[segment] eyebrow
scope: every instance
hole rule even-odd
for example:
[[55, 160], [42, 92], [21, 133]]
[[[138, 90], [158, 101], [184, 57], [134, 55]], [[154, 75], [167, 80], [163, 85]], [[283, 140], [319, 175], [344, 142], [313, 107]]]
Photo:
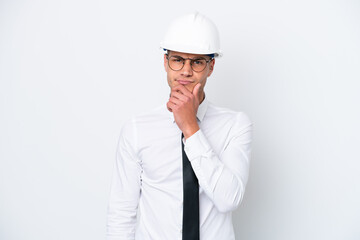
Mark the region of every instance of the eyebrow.
[[[203, 59], [208, 60], [204, 57], [202, 57], [198, 56], [200, 57], [190, 58], [188, 59], [194, 60]], [[184, 59], [186, 59], [182, 57], [177, 55], [173, 55], [168, 57], [175, 57]]]

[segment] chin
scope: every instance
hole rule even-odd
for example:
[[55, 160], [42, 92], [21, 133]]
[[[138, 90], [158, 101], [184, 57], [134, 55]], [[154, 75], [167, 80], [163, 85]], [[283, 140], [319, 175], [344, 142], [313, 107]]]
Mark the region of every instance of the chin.
[[[196, 84], [197, 83], [192, 83], [194, 84], [190, 84], [184, 85], [190, 92], [192, 92]], [[182, 85], [177, 83], [171, 86], [173, 87], [170, 88], [176, 87], [174, 86]]]
[[194, 86], [186, 86], [186, 87], [192, 94], [194, 87]]

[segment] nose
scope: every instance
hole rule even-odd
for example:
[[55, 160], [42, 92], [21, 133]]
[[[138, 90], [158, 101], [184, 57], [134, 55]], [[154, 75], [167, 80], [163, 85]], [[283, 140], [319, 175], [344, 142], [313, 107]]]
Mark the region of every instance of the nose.
[[193, 72], [191, 65], [191, 61], [190, 59], [186, 59], [184, 63], [184, 65], [182, 69], [181, 70], [181, 74], [184, 76], [192, 76]]

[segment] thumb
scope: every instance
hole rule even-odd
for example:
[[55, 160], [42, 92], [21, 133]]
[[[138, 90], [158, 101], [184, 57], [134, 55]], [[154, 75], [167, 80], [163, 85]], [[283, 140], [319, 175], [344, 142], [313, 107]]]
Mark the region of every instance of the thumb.
[[193, 94], [200, 103], [200, 90], [201, 84], [199, 83], [196, 85], [195, 86], [193, 90]]

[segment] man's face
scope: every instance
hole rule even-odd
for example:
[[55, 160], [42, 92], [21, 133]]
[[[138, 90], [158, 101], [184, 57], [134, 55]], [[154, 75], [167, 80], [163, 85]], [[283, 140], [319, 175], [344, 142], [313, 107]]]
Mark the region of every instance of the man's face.
[[[213, 60], [206, 64], [206, 66], [204, 70], [200, 72], [195, 72], [192, 68], [190, 64], [190, 60], [186, 60], [184, 65], [182, 69], [177, 71], [172, 70], [169, 66], [167, 57], [164, 54], [164, 66], [167, 73], [167, 78], [168, 84], [171, 89], [176, 86], [181, 84], [185, 86], [191, 93], [197, 83], [201, 83], [201, 87], [200, 92], [203, 96], [203, 90], [206, 83], [207, 78], [212, 74], [214, 68], [215, 60]], [[182, 52], [169, 51], [168, 58], [175, 56], [180, 57], [185, 59], [188, 58], [194, 59], [203, 58], [209, 61], [210, 57], [206, 55], [195, 54], [181, 53]]]

